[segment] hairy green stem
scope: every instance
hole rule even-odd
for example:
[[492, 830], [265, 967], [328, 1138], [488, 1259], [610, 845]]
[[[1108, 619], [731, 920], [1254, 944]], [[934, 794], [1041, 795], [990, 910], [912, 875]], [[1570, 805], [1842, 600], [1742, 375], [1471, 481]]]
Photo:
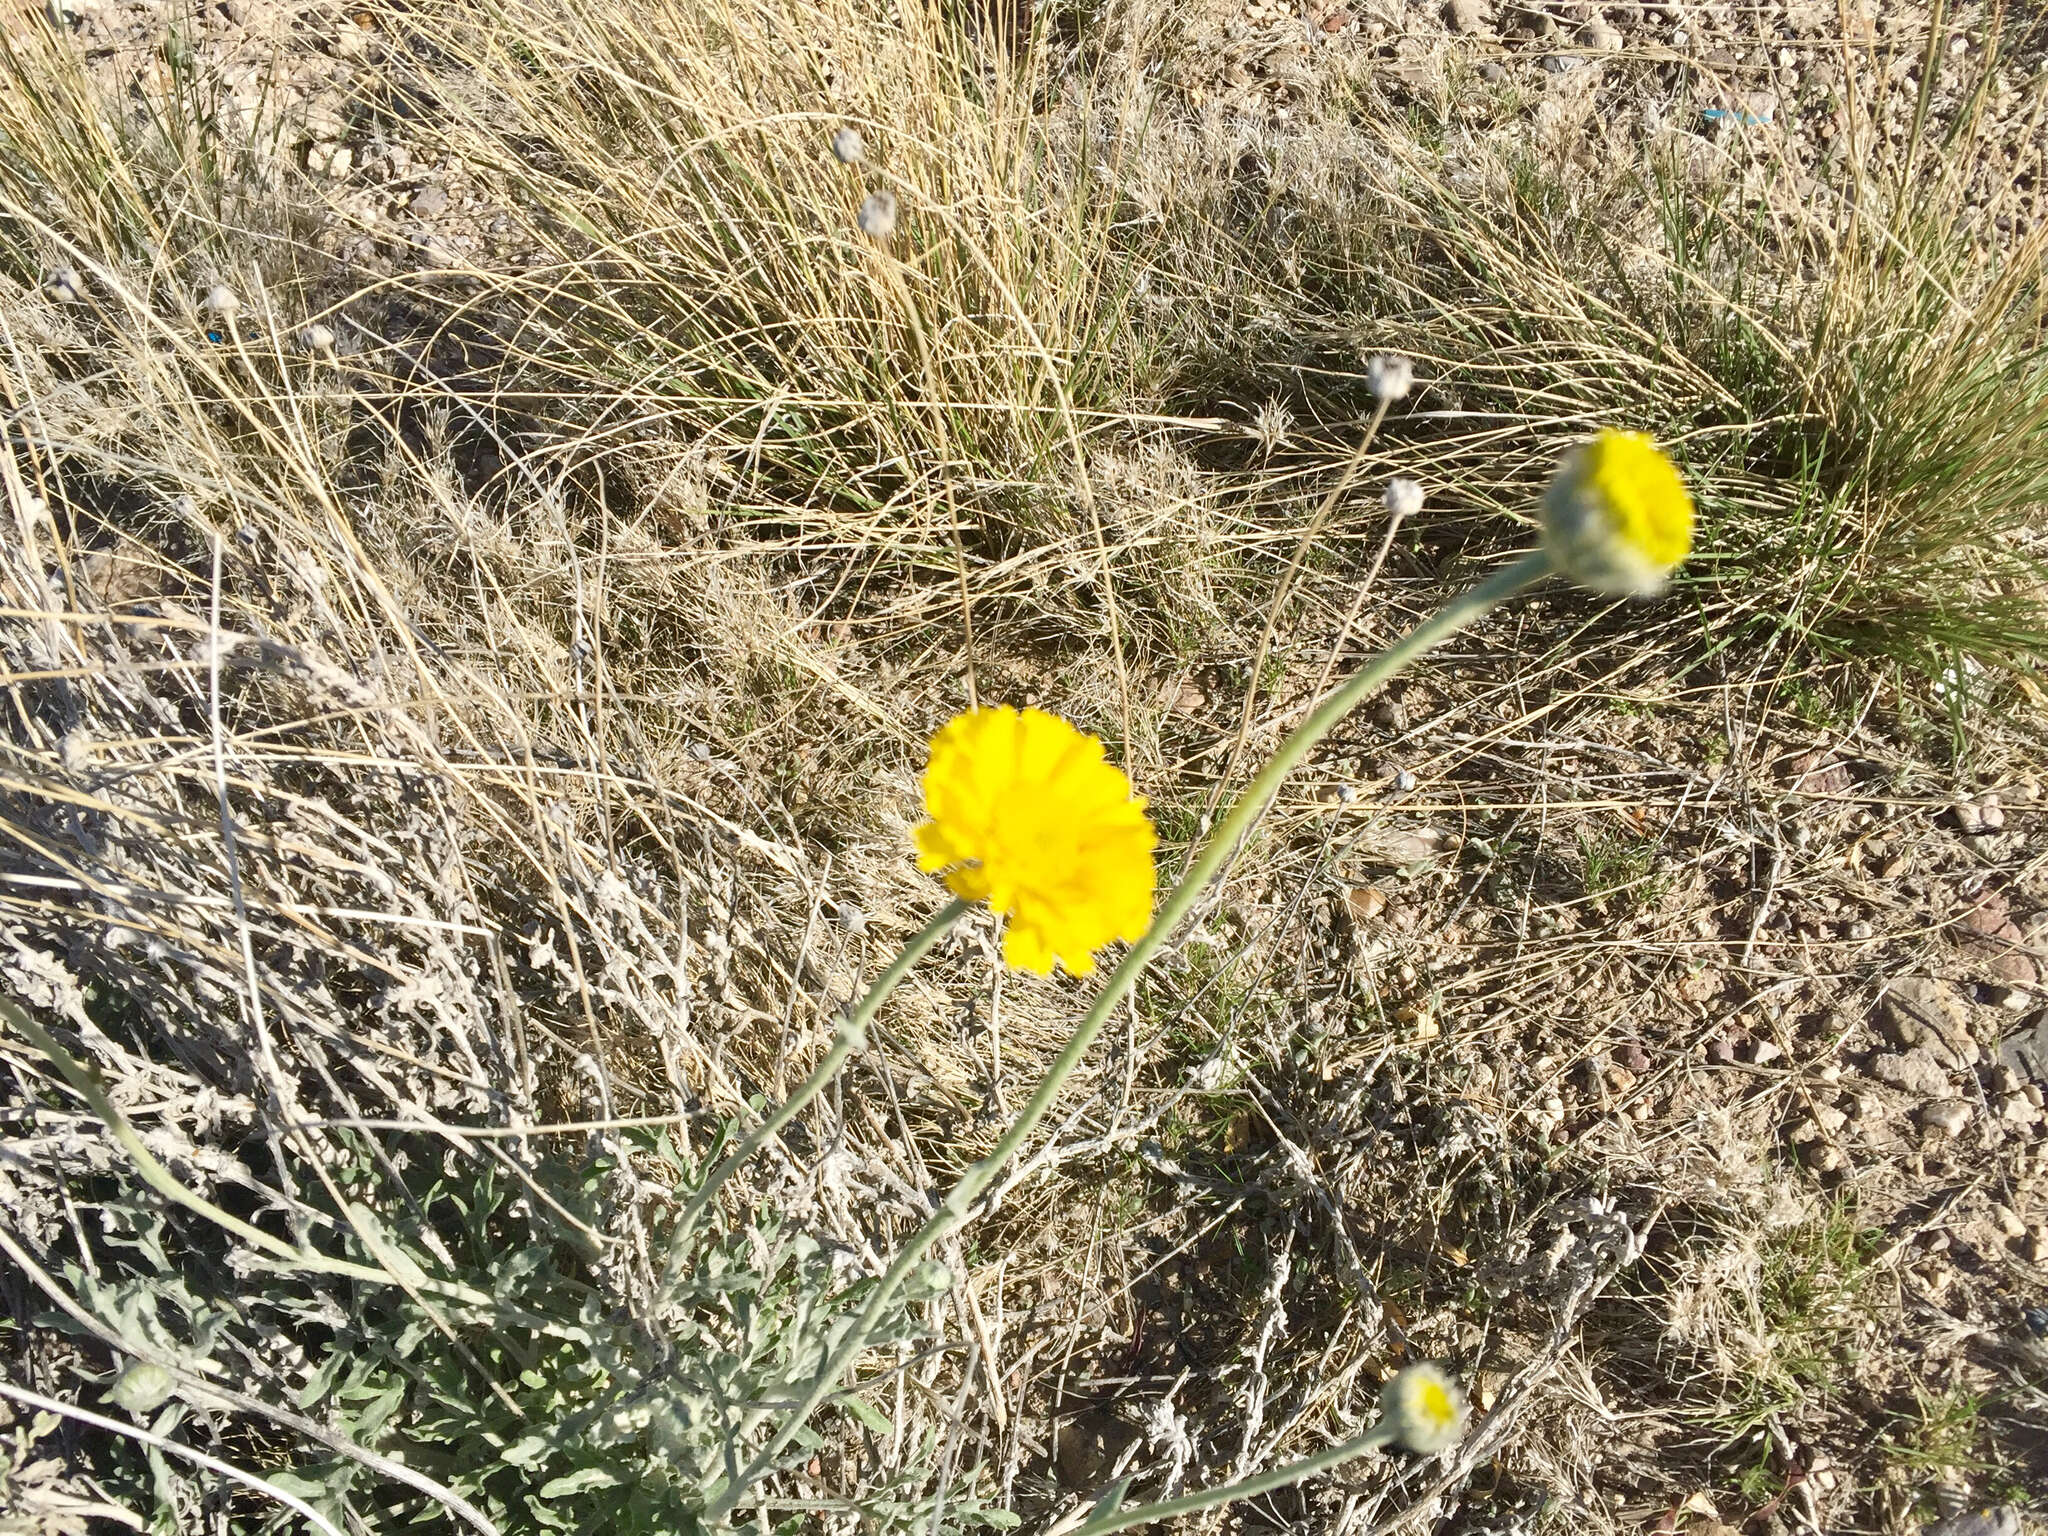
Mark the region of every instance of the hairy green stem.
[[1207, 1510], [1229, 1502], [1286, 1487], [1396, 1440], [1398, 1428], [1385, 1416], [1373, 1428], [1354, 1438], [1286, 1465], [1212, 1488], [1199, 1490], [1168, 1500], [1104, 1512], [1061, 1534], [1064, 1536], [1101, 1536], [1156, 1521]]
[[1282, 782], [1344, 717], [1372, 692], [1420, 656], [1552, 570], [1547, 556], [1540, 550], [1521, 557], [1456, 598], [1330, 693], [1278, 748], [1203, 845], [1146, 930], [1107, 979], [1090, 1010], [1044, 1076], [1034, 1094], [990, 1153], [966, 1169], [933, 1216], [909, 1239], [874, 1288], [857, 1319], [772, 1440], [718, 1497], [708, 1513], [714, 1520], [732, 1512], [750, 1486], [764, 1474], [859, 1357], [905, 1279], [934, 1245], [966, 1223], [976, 1200], [1029, 1138], [1111, 1015], [1251, 829]]
[[678, 1222], [670, 1259], [670, 1279], [665, 1279], [662, 1289], [665, 1295], [693, 1226], [730, 1176], [786, 1125], [832, 1081], [846, 1061], [864, 1042], [870, 1025], [879, 1008], [910, 970], [968, 909], [966, 900], [953, 899], [907, 942], [866, 993], [841, 1019], [831, 1048], [805, 1080], [778, 1109], [751, 1132], [719, 1163], [687, 1204]]

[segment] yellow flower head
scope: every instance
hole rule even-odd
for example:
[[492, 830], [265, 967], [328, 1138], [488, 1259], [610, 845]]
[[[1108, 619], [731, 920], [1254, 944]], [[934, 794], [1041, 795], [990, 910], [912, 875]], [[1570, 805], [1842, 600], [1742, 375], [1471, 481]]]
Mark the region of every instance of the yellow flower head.
[[1462, 1436], [1468, 1415], [1464, 1394], [1453, 1380], [1434, 1364], [1419, 1364], [1403, 1369], [1382, 1388], [1381, 1411], [1404, 1446], [1419, 1453], [1433, 1454], [1449, 1447]]
[[1599, 593], [1620, 596], [1650, 596], [1662, 590], [1671, 572], [1689, 553], [1694, 515], [1693, 503], [1676, 468], [1647, 435], [1603, 429], [1595, 438], [1567, 452], [1544, 498], [1544, 543], [1555, 566], [1568, 577]]
[[1051, 714], [1002, 706], [972, 710], [955, 717], [934, 737], [923, 787], [928, 820], [915, 830], [921, 870], [943, 873], [948, 888], [965, 900], [985, 900], [1008, 919], [1003, 958], [1013, 967], [1049, 975], [1056, 960], [1077, 976], [1092, 971], [1094, 951], [1112, 942], [1137, 940], [1151, 920], [1156, 833], [1124, 773], [1105, 759], [1103, 742]]

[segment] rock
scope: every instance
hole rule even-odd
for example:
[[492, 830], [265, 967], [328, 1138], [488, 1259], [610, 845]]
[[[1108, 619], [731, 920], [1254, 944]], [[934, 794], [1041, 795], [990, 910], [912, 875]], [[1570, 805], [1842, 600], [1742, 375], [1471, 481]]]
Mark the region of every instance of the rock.
[[2002, 980], [2022, 989], [2039, 981], [2038, 965], [2026, 951], [2028, 939], [2012, 916], [2007, 898], [1997, 890], [1982, 892], [1960, 917], [1962, 949]]
[[2009, 1238], [2020, 1238], [2026, 1234], [2026, 1225], [2009, 1207], [1994, 1201], [1991, 1207], [1992, 1218], [2002, 1234]]
[[338, 180], [347, 177], [353, 165], [353, 151], [345, 144], [323, 142], [312, 145], [307, 151], [306, 168], [309, 174], [316, 177]]
[[2003, 830], [2005, 823], [2005, 814], [1997, 794], [1987, 794], [1978, 803], [1978, 817], [1983, 830], [1988, 833], [1996, 833]]
[[1847, 1165], [1846, 1156], [1838, 1146], [1824, 1141], [1813, 1141], [1802, 1149], [1802, 1160], [1809, 1168], [1818, 1173], [1829, 1173], [1838, 1171]]
[[1902, 976], [1892, 981], [1879, 1001], [1880, 1022], [1909, 1021], [1933, 1029], [1944, 1038], [1964, 1029], [1967, 1017], [1959, 994], [1950, 984], [1935, 978], [1920, 976]]
[[1580, 68], [1586, 61], [1577, 55], [1560, 53], [1547, 55], [1542, 59], [1542, 67], [1548, 72], [1561, 75]]
[[1345, 895], [1346, 908], [1351, 919], [1359, 922], [1368, 921], [1381, 915], [1388, 905], [1386, 894], [1377, 887], [1368, 886], [1348, 889]]
[[1623, 47], [1623, 34], [1597, 14], [1578, 33], [1578, 45], [1592, 52], [1614, 52]]
[[1751, 1060], [1754, 1065], [1762, 1066], [1767, 1065], [1784, 1055], [1782, 1048], [1773, 1041], [1761, 1038], [1754, 1041], [1751, 1050]]
[[2022, 1529], [2017, 1511], [2011, 1507], [2001, 1505], [1957, 1514], [1924, 1527], [1919, 1536], [2021, 1536]]
[[1953, 1137], [1959, 1135], [1967, 1126], [1971, 1117], [1971, 1108], [1966, 1102], [1956, 1099], [1944, 1099], [1921, 1106], [1914, 1117], [1923, 1127]]
[[1484, 0], [1449, 0], [1444, 9], [1444, 18], [1447, 25], [1455, 32], [1471, 35], [1484, 32], [1487, 28], [1487, 6]]
[[414, 216], [423, 219], [431, 219], [446, 211], [450, 201], [450, 196], [446, 189], [438, 184], [429, 183], [418, 190], [413, 196], [408, 206]]
[[2022, 1128], [2030, 1127], [2041, 1118], [2041, 1112], [2024, 1093], [2016, 1093], [2007, 1096], [2000, 1101], [1998, 1112], [2001, 1121]]
[[1915, 1048], [1902, 1053], [1878, 1055], [1869, 1063], [1868, 1072], [1880, 1081], [1923, 1098], [1933, 1099], [1943, 1097], [1949, 1092], [1949, 1079], [1935, 1058], [1923, 1048]]
[[1903, 1050], [1921, 1045], [1929, 1036], [1927, 1029], [1917, 1018], [1902, 1010], [1896, 1011], [1881, 1005], [1879, 1021], [1881, 1035]]
[[[1849, 768], [1827, 749], [1816, 749], [1794, 757], [1784, 769], [1789, 788], [1796, 792], [1816, 797], [1841, 796], [1854, 786]], [[1620, 46], [1619, 34], [1615, 33], [1616, 41], [1612, 46]]]

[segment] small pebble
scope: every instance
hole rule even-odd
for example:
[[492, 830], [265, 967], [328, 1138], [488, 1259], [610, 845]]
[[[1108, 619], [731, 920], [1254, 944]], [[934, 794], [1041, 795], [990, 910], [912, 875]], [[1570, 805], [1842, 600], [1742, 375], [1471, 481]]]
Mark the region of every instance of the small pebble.
[[1968, 1104], [1961, 1100], [1949, 1099], [1923, 1105], [1916, 1113], [1916, 1118], [1923, 1127], [1953, 1137], [1960, 1134], [1969, 1123], [1971, 1111]]
[[1994, 1202], [1991, 1207], [1991, 1213], [1993, 1220], [2003, 1235], [2009, 1238], [2019, 1238], [2025, 1235], [2026, 1229], [2025, 1223], [2006, 1205]]
[[2005, 823], [2005, 813], [1996, 794], [1987, 794], [1978, 804], [1978, 820], [1983, 830], [1988, 833], [1995, 833], [2003, 830]]

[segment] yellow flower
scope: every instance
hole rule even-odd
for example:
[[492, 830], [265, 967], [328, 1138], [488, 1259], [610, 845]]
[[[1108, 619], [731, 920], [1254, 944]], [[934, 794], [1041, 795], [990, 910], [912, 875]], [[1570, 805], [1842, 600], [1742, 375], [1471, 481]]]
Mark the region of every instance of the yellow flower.
[[1384, 1386], [1381, 1399], [1382, 1412], [1403, 1445], [1418, 1453], [1433, 1454], [1453, 1445], [1463, 1434], [1467, 1415], [1466, 1399], [1457, 1384], [1437, 1366], [1425, 1363], [1403, 1369]]
[[1694, 515], [1693, 503], [1676, 468], [1647, 435], [1603, 429], [1594, 439], [1567, 452], [1544, 498], [1544, 544], [1558, 570], [1596, 592], [1619, 596], [1650, 596], [1662, 590], [1671, 572], [1689, 553]]
[[1008, 919], [1003, 958], [1011, 967], [1049, 974], [1056, 960], [1077, 976], [1093, 970], [1093, 952], [1114, 941], [1138, 939], [1150, 922], [1154, 884], [1154, 831], [1124, 772], [1105, 760], [1103, 742], [1051, 714], [1002, 706], [972, 710], [953, 719], [934, 737], [923, 787], [928, 820], [915, 830], [921, 870], [943, 873], [948, 888], [965, 900], [985, 900]]

